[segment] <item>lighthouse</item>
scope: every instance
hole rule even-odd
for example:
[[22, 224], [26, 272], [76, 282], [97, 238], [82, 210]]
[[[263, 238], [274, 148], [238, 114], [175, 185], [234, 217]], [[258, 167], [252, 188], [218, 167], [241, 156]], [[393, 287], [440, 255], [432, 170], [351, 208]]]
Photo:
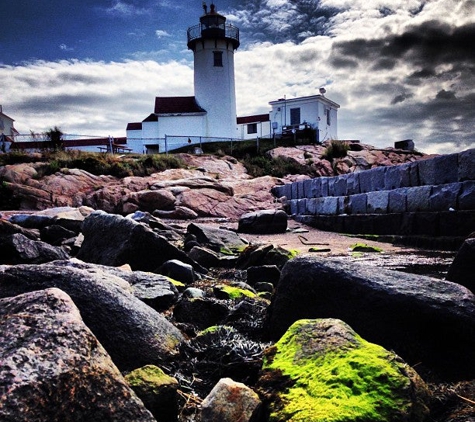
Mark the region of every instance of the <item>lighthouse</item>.
[[239, 29], [226, 22], [226, 17], [218, 13], [214, 4], [212, 3], [209, 10], [205, 2], [203, 5], [204, 13], [200, 18], [200, 23], [187, 29], [188, 48], [194, 52], [194, 86], [195, 98], [200, 107], [207, 111], [204, 126], [205, 136], [233, 138], [237, 137], [235, 80], [234, 71], [234, 52], [239, 46]]

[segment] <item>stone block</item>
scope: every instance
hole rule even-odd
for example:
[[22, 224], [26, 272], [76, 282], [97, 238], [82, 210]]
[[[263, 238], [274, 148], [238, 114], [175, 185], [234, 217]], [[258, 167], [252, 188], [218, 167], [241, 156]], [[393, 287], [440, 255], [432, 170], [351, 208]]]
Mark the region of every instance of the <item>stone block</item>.
[[384, 235], [398, 235], [400, 232], [401, 223], [403, 218], [403, 213], [397, 214], [383, 214], [373, 215], [373, 228], [375, 234]]
[[387, 213], [388, 209], [389, 195], [389, 191], [376, 191], [367, 193], [367, 213], [374, 214], [383, 214]]
[[466, 237], [470, 235], [474, 230], [475, 226], [475, 211], [455, 211], [451, 212], [439, 212], [439, 232], [440, 236], [445, 236], [454, 237], [452, 236]]
[[362, 194], [358, 194], [349, 196], [348, 204], [349, 214], [366, 214], [367, 210], [367, 194], [363, 193]]
[[329, 194], [328, 182], [330, 178], [328, 177], [321, 177], [320, 180], [320, 195], [318, 196], [323, 197], [328, 196]]
[[432, 191], [430, 198], [430, 207], [431, 211], [448, 211], [451, 209], [455, 210], [457, 207], [457, 199], [461, 189], [461, 183], [451, 183], [448, 184], [433, 186]]
[[311, 198], [312, 196], [312, 184], [313, 180], [311, 179], [306, 179], [308, 180], [304, 180], [302, 184], [303, 190], [303, 197], [306, 198]]
[[461, 188], [458, 199], [458, 210], [475, 210], [475, 181], [466, 181], [461, 184]]
[[306, 212], [306, 205], [307, 201], [306, 198], [301, 198], [297, 200], [297, 213], [300, 214], [305, 214]]
[[328, 177], [327, 183], [328, 187], [328, 191], [327, 196], [335, 196], [334, 189], [334, 187], [337, 177], [330, 177], [329, 179]]
[[341, 196], [345, 196], [347, 193], [347, 176], [345, 175], [340, 175], [342, 176], [338, 176], [335, 180], [333, 190], [334, 188], [334, 196], [340, 197]]
[[322, 196], [321, 191], [322, 181], [320, 177], [312, 179], [311, 180], [311, 186], [310, 190], [311, 192], [310, 197], [315, 198], [320, 197]]
[[329, 197], [331, 196], [323, 198], [323, 202], [321, 210], [321, 214], [328, 215], [337, 215], [338, 213], [338, 198], [336, 197]]
[[293, 182], [291, 185], [291, 194], [290, 199], [294, 200], [298, 199], [298, 182]]
[[361, 173], [351, 173], [347, 175], [347, 190], [346, 195], [351, 195], [358, 194], [360, 193], [359, 178], [359, 174]]
[[407, 188], [399, 188], [401, 189], [396, 189], [389, 191], [389, 196], [388, 213], [403, 213], [407, 211]]
[[426, 211], [430, 211], [430, 199], [432, 188], [432, 186], [421, 186], [417, 187], [412, 187], [407, 190], [407, 211], [411, 212]]
[[448, 154], [433, 158], [432, 159], [422, 160], [418, 162], [420, 183], [422, 185], [436, 185], [458, 182], [458, 158], [459, 154]]
[[398, 167], [400, 166], [391, 166], [393, 167], [388, 167], [386, 172], [385, 175], [385, 183], [384, 181], [385, 190], [390, 190], [400, 188], [402, 187], [402, 173], [400, 169]]
[[360, 188], [360, 192], [363, 193], [371, 192], [372, 190], [372, 185], [371, 181], [372, 177], [372, 170], [367, 170], [357, 173], [359, 174]]
[[372, 173], [371, 182], [371, 191], [380, 191], [385, 190], [385, 175], [388, 169], [388, 167], [378, 167], [371, 170], [369, 171]]
[[306, 205], [306, 214], [314, 215], [318, 214], [318, 206], [321, 201], [321, 198], [307, 198]]
[[411, 234], [415, 235], [438, 236], [439, 234], [439, 213], [435, 212], [418, 212], [414, 214], [413, 232]]
[[293, 199], [289, 201], [290, 209], [291, 216], [292, 215], [297, 215], [298, 213], [298, 207], [297, 209], [298, 204], [298, 200], [297, 199]]
[[420, 185], [419, 176], [419, 172], [418, 162], [406, 163], [395, 167], [399, 169], [401, 180], [401, 187], [415, 187]]
[[459, 153], [458, 162], [458, 181], [475, 180], [475, 149], [472, 149]]
[[339, 196], [338, 199], [338, 210], [339, 214], [348, 214], [350, 213], [349, 204], [349, 197], [347, 196]]

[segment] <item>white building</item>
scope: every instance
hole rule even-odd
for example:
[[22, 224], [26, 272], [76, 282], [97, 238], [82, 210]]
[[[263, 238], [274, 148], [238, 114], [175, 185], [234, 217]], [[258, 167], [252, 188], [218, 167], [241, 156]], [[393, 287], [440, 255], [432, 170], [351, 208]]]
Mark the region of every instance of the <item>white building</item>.
[[239, 117], [237, 119], [239, 138], [242, 140], [246, 140], [260, 138], [268, 138], [272, 137], [272, 132], [271, 128], [270, 117], [268, 113], [263, 114]]
[[327, 140], [338, 139], [337, 132], [337, 112], [340, 106], [323, 95], [325, 90], [321, 89], [322, 94], [289, 99], [284, 98], [268, 103], [273, 107], [270, 112], [270, 116], [272, 131], [278, 136], [292, 133], [309, 128], [316, 130], [316, 137], [315, 141], [319, 143]]
[[195, 95], [191, 97], [156, 97], [154, 112], [141, 122], [129, 123], [127, 127], [127, 144], [135, 152], [160, 152], [167, 151], [200, 141], [235, 139], [238, 137], [236, 118], [236, 102], [234, 68], [234, 52], [239, 46], [239, 28], [227, 23], [225, 17], [216, 12], [215, 5], [211, 4], [209, 12], [205, 3], [204, 12], [199, 24], [189, 28], [187, 33], [188, 47], [194, 53], [194, 87]]
[[14, 127], [14, 121], [15, 120], [3, 113], [3, 109], [0, 104], [0, 152], [8, 152], [12, 143], [14, 141], [15, 137], [18, 133]]

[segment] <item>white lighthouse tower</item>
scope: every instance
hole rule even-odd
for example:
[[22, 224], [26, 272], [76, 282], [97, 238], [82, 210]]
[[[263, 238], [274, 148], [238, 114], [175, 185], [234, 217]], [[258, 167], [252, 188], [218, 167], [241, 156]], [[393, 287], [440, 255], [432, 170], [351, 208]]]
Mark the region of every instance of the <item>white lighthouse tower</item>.
[[199, 24], [189, 28], [187, 33], [188, 41], [188, 48], [194, 52], [194, 86], [196, 102], [206, 111], [205, 136], [216, 137], [237, 138], [235, 81], [234, 72], [234, 52], [239, 46], [239, 28], [227, 23], [225, 17], [216, 12], [215, 4], [211, 3], [209, 12], [206, 3], [203, 3], [204, 12]]

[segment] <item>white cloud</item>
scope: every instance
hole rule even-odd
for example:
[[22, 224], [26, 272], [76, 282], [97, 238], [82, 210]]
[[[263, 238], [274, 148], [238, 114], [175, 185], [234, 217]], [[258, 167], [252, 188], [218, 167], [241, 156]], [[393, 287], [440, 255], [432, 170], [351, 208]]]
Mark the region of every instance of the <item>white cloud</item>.
[[149, 12], [148, 10], [143, 8], [138, 8], [132, 4], [126, 3], [120, 0], [115, 0], [114, 5], [106, 10], [106, 14], [107, 13], [114, 16], [126, 16], [143, 15]]
[[156, 30], [155, 33], [158, 38], [168, 37], [172, 36], [165, 30]]

